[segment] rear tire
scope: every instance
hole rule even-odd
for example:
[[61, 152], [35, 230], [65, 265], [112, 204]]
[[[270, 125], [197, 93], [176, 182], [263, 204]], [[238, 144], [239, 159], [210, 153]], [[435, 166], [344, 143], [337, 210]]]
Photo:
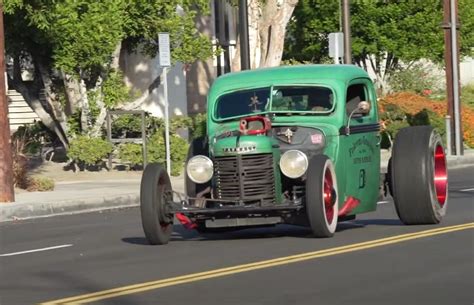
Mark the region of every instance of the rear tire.
[[166, 203], [172, 191], [170, 179], [168, 174], [160, 164], [152, 163], [146, 166], [142, 176], [140, 192], [140, 206], [142, 225], [146, 238], [151, 245], [160, 245], [168, 243], [173, 229], [173, 215], [166, 212]]
[[308, 169], [306, 183], [306, 211], [310, 227], [315, 237], [332, 237], [336, 230], [338, 218], [338, 212], [337, 181], [333, 163], [326, 155], [317, 155], [310, 159]]
[[440, 135], [430, 126], [415, 126], [401, 129], [397, 135], [394, 145], [392, 154], [391, 175], [391, 183], [394, 200], [397, 213], [401, 221], [407, 225], [426, 224], [436, 224], [440, 222], [442, 218], [446, 213], [448, 202], [448, 175], [445, 154]]

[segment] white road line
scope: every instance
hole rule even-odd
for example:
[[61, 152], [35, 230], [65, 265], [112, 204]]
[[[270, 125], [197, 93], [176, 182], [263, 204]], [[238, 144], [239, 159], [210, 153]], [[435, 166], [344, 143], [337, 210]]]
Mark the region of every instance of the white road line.
[[387, 203], [389, 203], [389, 201], [378, 201], [377, 204], [379, 205]]
[[38, 249], [29, 250], [25, 251], [9, 253], [4, 254], [0, 254], [0, 257], [13, 256], [18, 255], [31, 253], [45, 251], [69, 247], [73, 246], [73, 244], [64, 244], [66, 245], [61, 245], [50, 247]]
[[464, 192], [474, 191], [474, 188], [467, 188], [469, 189], [463, 189], [459, 191]]

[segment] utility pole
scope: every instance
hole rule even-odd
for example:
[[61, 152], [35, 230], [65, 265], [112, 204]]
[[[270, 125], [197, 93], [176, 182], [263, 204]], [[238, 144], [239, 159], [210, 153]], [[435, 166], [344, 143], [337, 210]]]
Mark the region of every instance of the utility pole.
[[246, 70], [250, 69], [250, 60], [249, 45], [248, 22], [248, 13], [247, 0], [239, 0], [239, 22], [240, 42], [241, 64], [241, 70]]
[[460, 90], [459, 73], [459, 54], [458, 35], [457, 31], [459, 28], [457, 17], [458, 13], [457, 4], [457, 0], [444, 0], [443, 3], [444, 15], [443, 24], [445, 44], [445, 51], [444, 56], [446, 68], [447, 102], [448, 114], [451, 119], [450, 124], [451, 136], [450, 134], [451, 143], [447, 143], [450, 147], [454, 155], [463, 155], [462, 134], [461, 114], [459, 94]]
[[8, 105], [6, 96], [5, 77], [5, 59], [4, 54], [5, 50], [4, 41], [3, 10], [3, 2], [0, 2], [0, 202], [14, 202], [13, 176], [11, 142], [10, 130], [8, 116]]
[[351, 38], [350, 13], [350, 0], [342, 0], [342, 16], [343, 22], [344, 44], [344, 63], [347, 64], [352, 64], [352, 59]]

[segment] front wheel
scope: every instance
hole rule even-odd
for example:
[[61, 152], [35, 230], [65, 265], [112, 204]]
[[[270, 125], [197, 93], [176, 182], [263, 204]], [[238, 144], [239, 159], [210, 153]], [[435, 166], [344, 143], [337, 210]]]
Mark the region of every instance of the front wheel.
[[151, 245], [160, 245], [168, 243], [173, 229], [173, 215], [166, 212], [165, 206], [167, 201], [172, 195], [172, 191], [170, 179], [168, 174], [161, 165], [154, 163], [147, 165], [142, 176], [140, 192], [140, 205], [142, 224], [146, 238]]
[[306, 185], [306, 211], [310, 227], [315, 237], [329, 237], [333, 236], [336, 230], [338, 218], [338, 210], [337, 181], [333, 163], [326, 155], [316, 155], [310, 160], [307, 174]]

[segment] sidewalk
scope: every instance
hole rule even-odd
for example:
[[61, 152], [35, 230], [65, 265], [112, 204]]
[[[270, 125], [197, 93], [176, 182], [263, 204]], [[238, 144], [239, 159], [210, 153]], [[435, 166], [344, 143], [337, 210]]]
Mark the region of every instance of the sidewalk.
[[[22, 191], [15, 194], [15, 203], [0, 203], [0, 222], [13, 221], [23, 219], [53, 216], [122, 208], [139, 206], [140, 173], [134, 173], [123, 173], [114, 177], [105, 174], [95, 173], [89, 176], [81, 175], [74, 176], [76, 180], [70, 178], [56, 177], [56, 186], [54, 191], [48, 192], [26, 192]], [[474, 150], [466, 150], [464, 157], [448, 156], [448, 165], [449, 169], [469, 165], [474, 165]], [[173, 189], [178, 192], [184, 192], [184, 176], [171, 177]], [[381, 170], [385, 173], [390, 153], [386, 150], [382, 150], [381, 157]]]

